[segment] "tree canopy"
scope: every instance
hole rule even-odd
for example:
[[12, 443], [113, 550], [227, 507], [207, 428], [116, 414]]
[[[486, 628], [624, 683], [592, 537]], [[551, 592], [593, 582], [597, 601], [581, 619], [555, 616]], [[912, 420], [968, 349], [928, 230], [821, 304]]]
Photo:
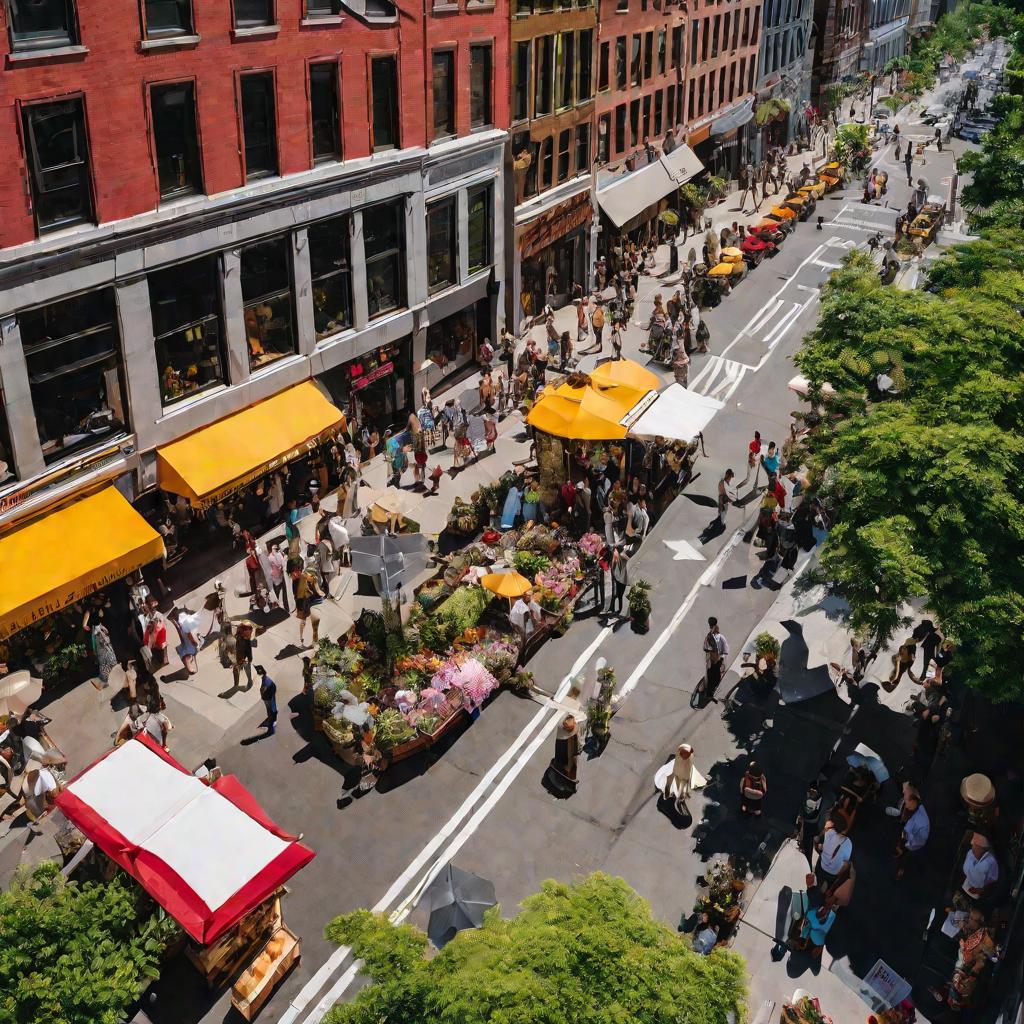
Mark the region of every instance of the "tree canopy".
[[139, 920], [139, 891], [122, 876], [107, 884], [90, 883], [78, 884], [66, 881], [55, 863], [46, 861], [31, 871], [17, 872], [9, 890], [0, 894], [0, 1020], [17, 1024], [121, 1024], [126, 1010], [141, 992], [146, 980], [157, 978], [159, 958], [174, 923], [155, 919]]
[[519, 915], [504, 921], [497, 907], [488, 912], [483, 928], [461, 932], [434, 957], [426, 959], [427, 936], [408, 925], [394, 927], [384, 918], [363, 910], [336, 919], [325, 929], [328, 939], [351, 946], [374, 983], [361, 990], [352, 1003], [335, 1005], [324, 1024], [428, 1024], [641, 1024], [723, 1024], [731, 1011], [741, 1016], [746, 991], [744, 961], [734, 953], [715, 950], [708, 958], [695, 953], [678, 933], [653, 918], [650, 907], [621, 879], [595, 874], [572, 885], [546, 881], [539, 892], [525, 900]]

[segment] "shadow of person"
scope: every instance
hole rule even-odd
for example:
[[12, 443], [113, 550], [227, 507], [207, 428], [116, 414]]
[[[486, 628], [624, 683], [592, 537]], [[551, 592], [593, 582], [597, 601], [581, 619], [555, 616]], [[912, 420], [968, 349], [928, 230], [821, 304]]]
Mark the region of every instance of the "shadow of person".
[[717, 515], [704, 529], [698, 537], [698, 541], [701, 545], [705, 545], [725, 532], [726, 526]]
[[657, 810], [666, 817], [673, 827], [680, 831], [688, 829], [693, 824], [693, 816], [685, 800], [678, 802], [672, 798], [666, 798], [664, 794], [660, 792], [657, 802]]

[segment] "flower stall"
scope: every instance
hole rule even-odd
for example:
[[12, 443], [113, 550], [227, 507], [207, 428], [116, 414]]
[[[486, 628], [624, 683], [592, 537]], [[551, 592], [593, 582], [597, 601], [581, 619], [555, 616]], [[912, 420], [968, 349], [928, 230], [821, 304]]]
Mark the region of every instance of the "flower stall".
[[[565, 530], [532, 524], [502, 533], [486, 530], [480, 541], [442, 560], [439, 575], [418, 587], [407, 618], [399, 629], [389, 629], [382, 614], [366, 610], [339, 644], [321, 639], [314, 657], [313, 715], [315, 728], [322, 731], [337, 755], [350, 766], [367, 757], [382, 771], [391, 765], [428, 749], [450, 732], [474, 719], [493, 694], [503, 685], [525, 692], [532, 686], [532, 676], [521, 667], [542, 642], [568, 628], [581, 596], [594, 586], [601, 541], [595, 533], [576, 541]], [[511, 590], [504, 599], [480, 582], [514, 572], [525, 578], [517, 590], [531, 585], [542, 611], [543, 624], [527, 638], [510, 625]]]

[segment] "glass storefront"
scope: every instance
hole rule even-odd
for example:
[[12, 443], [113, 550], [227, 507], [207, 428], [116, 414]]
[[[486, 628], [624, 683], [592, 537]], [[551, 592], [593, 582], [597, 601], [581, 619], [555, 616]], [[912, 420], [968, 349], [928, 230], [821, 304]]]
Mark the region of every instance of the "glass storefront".
[[252, 371], [295, 351], [290, 249], [292, 243], [289, 234], [244, 247], [241, 252], [241, 284], [244, 306], [244, 319]]
[[411, 338], [380, 347], [326, 372], [319, 378], [327, 388], [335, 404], [346, 413], [349, 421], [363, 427], [376, 428], [382, 435], [389, 427], [395, 430], [404, 429], [412, 401], [411, 372]]
[[537, 316], [546, 304], [558, 309], [570, 301], [574, 283], [586, 288], [587, 278], [585, 260], [587, 241], [585, 229], [578, 228], [532, 256], [521, 261], [522, 280], [520, 300], [523, 316]]
[[436, 388], [438, 383], [452, 376], [468, 366], [475, 366], [479, 343], [489, 334], [489, 300], [484, 299], [444, 319], [429, 325], [427, 331], [427, 357], [437, 369], [431, 377], [431, 387]]

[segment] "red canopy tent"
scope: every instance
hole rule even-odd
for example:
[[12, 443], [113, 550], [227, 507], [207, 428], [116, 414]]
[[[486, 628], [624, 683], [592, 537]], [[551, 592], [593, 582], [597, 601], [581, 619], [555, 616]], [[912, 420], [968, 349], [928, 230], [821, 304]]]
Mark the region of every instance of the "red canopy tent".
[[213, 943], [311, 860], [315, 853], [276, 825], [235, 777], [226, 775], [210, 786], [204, 784], [143, 733], [100, 757], [76, 777], [57, 798], [57, 805], [82, 833], [136, 880], [194, 939], [205, 945]]

